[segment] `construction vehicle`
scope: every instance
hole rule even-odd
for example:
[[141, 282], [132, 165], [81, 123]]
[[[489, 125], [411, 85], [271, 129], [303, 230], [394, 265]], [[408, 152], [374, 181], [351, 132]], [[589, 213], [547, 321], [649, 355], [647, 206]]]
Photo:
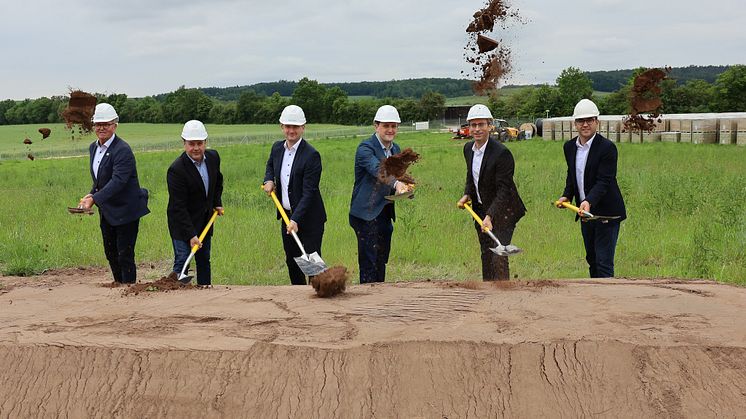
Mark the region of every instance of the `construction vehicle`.
[[[490, 132], [490, 137], [502, 142], [509, 141], [517, 140], [519, 133], [518, 129], [509, 126], [506, 120], [502, 119], [494, 119], [493, 125]], [[464, 123], [457, 129], [451, 131], [454, 134], [453, 139], [471, 139], [472, 137], [468, 123]]]

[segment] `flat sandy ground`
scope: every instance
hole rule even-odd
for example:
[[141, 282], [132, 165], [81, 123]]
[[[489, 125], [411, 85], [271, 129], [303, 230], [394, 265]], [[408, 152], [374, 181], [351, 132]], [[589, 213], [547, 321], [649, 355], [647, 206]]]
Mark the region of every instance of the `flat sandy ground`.
[[107, 288], [109, 273], [98, 268], [54, 272], [35, 278], [0, 277], [0, 417], [179, 417], [416, 418], [567, 417], [746, 417], [746, 289], [704, 281], [652, 280], [547, 281], [498, 283], [465, 282], [423, 282], [349, 286], [345, 293], [330, 299], [317, 298], [311, 287], [260, 287], [232, 286], [124, 295], [124, 288]]

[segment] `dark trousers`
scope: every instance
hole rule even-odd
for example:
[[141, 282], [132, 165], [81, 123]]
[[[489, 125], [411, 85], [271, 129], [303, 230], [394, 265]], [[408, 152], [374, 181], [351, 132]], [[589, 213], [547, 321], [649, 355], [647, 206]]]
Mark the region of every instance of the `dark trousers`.
[[123, 225], [113, 226], [106, 221], [103, 215], [100, 215], [100, 222], [105, 254], [109, 263], [115, 282], [122, 283], [136, 283], [136, 267], [134, 259], [134, 251], [139, 228], [139, 219]]
[[[484, 281], [505, 280], [510, 280], [509, 265], [509, 261], [507, 256], [499, 256], [489, 249], [494, 248], [498, 245], [491, 237], [483, 232], [481, 226], [475, 221], [474, 225], [476, 229], [481, 251], [482, 271], [482, 277]], [[498, 226], [493, 224], [493, 232], [500, 241], [502, 245], [506, 245], [510, 244], [515, 227], [515, 225]], [[484, 207], [480, 204], [474, 202], [473, 209], [483, 220], [485, 215]]]
[[393, 231], [392, 212], [392, 208], [393, 204], [388, 204], [375, 219], [367, 221], [351, 215], [349, 217], [349, 221], [356, 234], [358, 246], [358, 259], [360, 274], [360, 283], [385, 282], [386, 267], [389, 257], [391, 246], [391, 240]]
[[[283, 246], [286, 256], [286, 264], [288, 268], [289, 276], [292, 285], [307, 285], [306, 276], [298, 266], [294, 258], [302, 255], [301, 251], [291, 234], [287, 234], [286, 225], [282, 222], [280, 223]], [[308, 255], [316, 251], [322, 257], [321, 249], [324, 230], [323, 222], [320, 227], [299, 226], [299, 230], [297, 234]]]
[[586, 260], [589, 266], [589, 273], [591, 278], [606, 278], [614, 276], [614, 261], [615, 249], [620, 227], [620, 222], [616, 221], [602, 222], [597, 221], [593, 222], [581, 222], [581, 228], [586, 254]]
[[[202, 247], [198, 249], [193, 258], [195, 260], [198, 285], [211, 285], [211, 271], [210, 262], [211, 236], [207, 235], [202, 243]], [[191, 248], [188, 241], [176, 240], [172, 240], [174, 251], [174, 257], [173, 272], [180, 273], [188, 257], [191, 252]], [[189, 272], [189, 266], [185, 271], [185, 275]]]

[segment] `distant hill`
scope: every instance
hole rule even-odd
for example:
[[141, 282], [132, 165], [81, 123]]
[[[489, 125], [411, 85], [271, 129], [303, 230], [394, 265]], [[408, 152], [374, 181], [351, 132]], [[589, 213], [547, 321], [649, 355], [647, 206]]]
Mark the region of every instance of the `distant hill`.
[[[383, 98], [418, 98], [428, 91], [440, 93], [449, 98], [454, 98], [473, 95], [472, 81], [465, 79], [441, 78], [419, 78], [405, 80], [320, 83], [328, 88], [338, 86], [349, 96]], [[221, 101], [236, 101], [243, 92], [251, 90], [261, 95], [270, 96], [276, 92], [285, 97], [291, 96], [297, 85], [296, 81], [281, 80], [273, 82], [264, 82], [251, 85], [227, 87], [209, 87], [200, 89], [208, 96]], [[624, 69], [609, 71], [592, 71], [586, 73], [592, 81], [594, 90], [602, 92], [612, 92], [617, 90], [627, 82], [633, 73], [634, 69]], [[726, 70], [730, 66], [690, 66], [673, 68], [670, 77], [682, 84], [688, 80], [699, 79], [712, 83], [716, 80], [717, 76]], [[509, 85], [504, 88], [526, 87], [518, 85]], [[161, 100], [166, 94], [155, 96]]]
[[[625, 85], [632, 75], [634, 70], [629, 69], [625, 70], [601, 71], [585, 72], [593, 82], [593, 86], [594, 90], [605, 92], [613, 92]], [[690, 66], [686, 67], [674, 67], [668, 77], [674, 79], [680, 84], [682, 84], [689, 80], [698, 79], [713, 83], [719, 75], [729, 68], [729, 66]]]

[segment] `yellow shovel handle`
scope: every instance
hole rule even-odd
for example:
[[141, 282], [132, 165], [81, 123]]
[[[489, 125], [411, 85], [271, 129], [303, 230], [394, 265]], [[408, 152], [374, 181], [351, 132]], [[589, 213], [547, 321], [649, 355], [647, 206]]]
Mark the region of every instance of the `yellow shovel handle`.
[[480, 225], [481, 226], [483, 226], [483, 221], [473, 210], [470, 205], [470, 202], [466, 202], [465, 204], [464, 202], [464, 207]]
[[583, 211], [579, 208], [566, 201], [560, 202], [559, 200], [554, 202], [554, 206], [561, 205], [566, 208], [570, 209], [582, 216], [588, 217], [592, 217], [592, 216], [589, 212], [585, 211]]
[[[213, 214], [202, 232], [199, 237], [199, 241], [202, 242], [206, 236], [209, 230], [213, 224], [218, 214], [218, 210], [214, 210]], [[196, 253], [199, 248], [199, 245], [194, 245], [196, 246], [193, 246], [191, 251], [192, 253]]]
[[[289, 227], [290, 221], [282, 205], [276, 195], [274, 189], [270, 194], [271, 197], [273, 201], [285, 223], [286, 223]], [[263, 184], [259, 187], [263, 189]]]

